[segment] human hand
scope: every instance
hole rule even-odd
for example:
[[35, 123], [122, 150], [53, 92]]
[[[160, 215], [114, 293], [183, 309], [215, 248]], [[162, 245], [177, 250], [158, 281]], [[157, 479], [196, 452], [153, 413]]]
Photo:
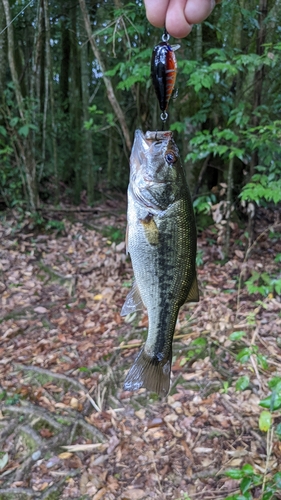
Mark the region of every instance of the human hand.
[[216, 4], [220, 2], [220, 0], [144, 0], [146, 10], [146, 14], [149, 22], [156, 27], [165, 27], [168, 33], [172, 36], [178, 38], [182, 38], [186, 36], [190, 33], [193, 24], [200, 23], [209, 16]]

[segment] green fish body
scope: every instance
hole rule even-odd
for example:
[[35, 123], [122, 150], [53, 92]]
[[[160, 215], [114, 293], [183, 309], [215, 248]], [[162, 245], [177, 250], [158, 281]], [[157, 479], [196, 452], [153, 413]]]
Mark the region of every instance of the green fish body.
[[196, 228], [192, 202], [181, 163], [178, 149], [172, 137], [172, 132], [148, 132], [144, 135], [141, 131], [137, 129], [130, 160], [130, 181], [128, 189], [128, 208], [127, 249], [131, 258], [135, 279], [133, 287], [129, 293], [120, 314], [124, 315], [146, 307], [148, 314], [149, 326], [147, 339], [125, 379], [124, 389], [132, 391], [143, 387], [164, 396], [169, 392], [172, 354], [172, 342], [179, 309], [184, 303], [199, 300], [196, 272]]

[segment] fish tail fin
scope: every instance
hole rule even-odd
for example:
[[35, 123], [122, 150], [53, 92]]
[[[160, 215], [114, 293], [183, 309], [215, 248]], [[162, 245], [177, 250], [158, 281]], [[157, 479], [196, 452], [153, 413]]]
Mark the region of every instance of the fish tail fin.
[[152, 357], [145, 353], [144, 348], [142, 348], [127, 375], [123, 386], [125, 391], [135, 391], [143, 387], [150, 391], [152, 391], [162, 396], [166, 396], [169, 393], [172, 352], [171, 350], [169, 357], [160, 361], [156, 357]]

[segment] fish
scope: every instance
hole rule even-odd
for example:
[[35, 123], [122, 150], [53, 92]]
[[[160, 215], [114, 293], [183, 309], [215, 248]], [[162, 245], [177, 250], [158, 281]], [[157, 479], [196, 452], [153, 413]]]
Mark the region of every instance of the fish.
[[177, 63], [174, 51], [181, 46], [177, 45], [171, 47], [165, 40], [159, 44], [155, 46], [152, 54], [151, 65], [151, 76], [153, 84], [159, 103], [161, 110], [165, 117], [169, 102], [172, 95], [175, 85], [177, 70]]
[[128, 189], [128, 200], [126, 246], [131, 259], [134, 275], [134, 282], [121, 311], [122, 316], [147, 308], [148, 317], [148, 333], [146, 341], [136, 358], [125, 379], [124, 390], [135, 391], [143, 387], [164, 397], [169, 392], [172, 355], [172, 342], [179, 309], [186, 302], [198, 302], [199, 296], [196, 269], [197, 232], [191, 196], [187, 184], [178, 149], [171, 131], [154, 132], [149, 130], [145, 134], [140, 130], [136, 130], [130, 161], [130, 177]]

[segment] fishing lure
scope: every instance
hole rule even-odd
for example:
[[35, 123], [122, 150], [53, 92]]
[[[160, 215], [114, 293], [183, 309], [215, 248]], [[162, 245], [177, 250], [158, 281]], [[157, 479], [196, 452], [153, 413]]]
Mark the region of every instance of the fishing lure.
[[151, 74], [152, 80], [159, 103], [162, 112], [160, 116], [164, 123], [167, 119], [168, 115], [167, 110], [169, 102], [175, 86], [177, 67], [176, 57], [175, 56], [174, 51], [178, 49], [180, 45], [169, 46], [168, 41], [170, 37], [166, 30], [164, 30], [161, 43], [154, 47], [151, 62]]

